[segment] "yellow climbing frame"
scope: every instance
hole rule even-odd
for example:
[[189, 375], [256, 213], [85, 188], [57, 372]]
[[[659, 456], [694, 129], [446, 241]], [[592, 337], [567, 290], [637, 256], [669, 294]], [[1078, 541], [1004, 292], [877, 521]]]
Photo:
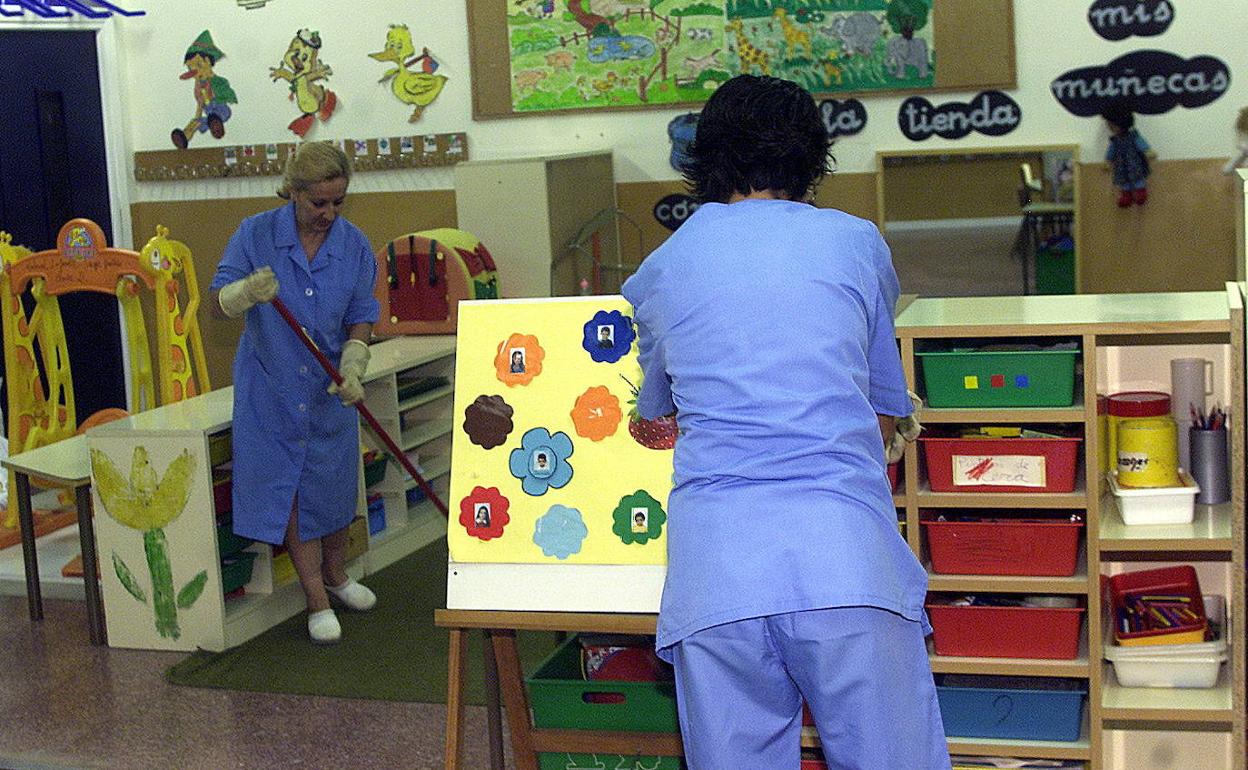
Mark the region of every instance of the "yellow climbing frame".
[[[67, 222], [59, 232], [55, 249], [37, 252], [12, 244], [10, 235], [0, 232], [0, 300], [5, 303], [3, 311], [4, 352], [9, 406], [8, 423], [9, 453], [15, 454], [59, 441], [74, 434], [78, 426], [70, 366], [58, 296], [84, 290], [115, 295], [119, 301], [131, 361], [129, 412], [143, 411], [158, 404], [153, 379], [152, 362], [140, 296], [145, 287], [155, 294], [159, 403], [175, 402], [210, 389], [202, 343], [195, 315], [200, 299], [189, 247], [168, 238], [168, 229], [160, 226], [141, 252], [108, 247], [98, 225], [84, 218]], [[15, 508], [11, 507], [1, 525], [11, 530], [16, 524]], [[28, 315], [22, 295], [28, 290], [34, 306]], [[185, 311], [180, 297], [183, 280], [186, 291]]]

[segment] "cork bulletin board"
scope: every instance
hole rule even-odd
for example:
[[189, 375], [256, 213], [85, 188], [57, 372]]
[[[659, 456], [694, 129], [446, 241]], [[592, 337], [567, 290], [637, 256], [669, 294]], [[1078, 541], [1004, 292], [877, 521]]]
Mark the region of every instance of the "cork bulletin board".
[[[680, 8], [646, 4], [634, 7], [624, 0], [467, 0], [474, 120], [566, 112], [694, 107], [705, 101], [717, 83], [741, 71], [760, 72], [764, 63], [769, 74], [796, 79], [818, 96], [958, 90], [1010, 89], [1016, 86], [1013, 0], [934, 0], [920, 30], [904, 40], [926, 48], [926, 73], [916, 63], [921, 59], [885, 21], [887, 13], [865, 0], [715, 0]], [[568, 17], [609, 22], [620, 35], [601, 37], [601, 29], [577, 34]], [[854, 47], [869, 36], [875, 70], [901, 73], [861, 78], [867, 57]], [[867, 6], [878, 23], [865, 19]]]

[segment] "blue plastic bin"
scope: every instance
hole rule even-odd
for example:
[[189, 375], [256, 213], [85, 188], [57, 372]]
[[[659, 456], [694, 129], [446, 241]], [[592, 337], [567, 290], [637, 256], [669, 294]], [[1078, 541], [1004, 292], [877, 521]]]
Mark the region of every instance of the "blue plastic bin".
[[370, 535], [375, 535], [386, 528], [386, 516], [385, 503], [383, 497], [378, 497], [369, 501], [367, 508], [368, 529]]
[[1076, 741], [1080, 738], [1083, 706], [1087, 690], [1087, 681], [1075, 679], [1030, 677], [959, 675], [938, 675], [936, 679], [937, 693], [946, 734], [953, 737], [1064, 741]]

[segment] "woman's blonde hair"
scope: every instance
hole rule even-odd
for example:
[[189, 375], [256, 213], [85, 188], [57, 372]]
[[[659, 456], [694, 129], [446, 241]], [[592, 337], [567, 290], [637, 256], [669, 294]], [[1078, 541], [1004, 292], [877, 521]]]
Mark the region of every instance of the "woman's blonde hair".
[[281, 198], [289, 200], [293, 191], [305, 190], [318, 183], [339, 178], [350, 179], [351, 167], [348, 157], [338, 146], [320, 141], [302, 143], [286, 164], [282, 183], [276, 192]]

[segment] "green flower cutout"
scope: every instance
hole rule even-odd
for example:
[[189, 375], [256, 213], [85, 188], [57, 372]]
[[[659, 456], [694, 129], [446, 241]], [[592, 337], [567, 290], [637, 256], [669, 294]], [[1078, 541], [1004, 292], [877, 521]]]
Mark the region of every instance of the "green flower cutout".
[[667, 516], [660, 503], [646, 491], [639, 490], [622, 498], [613, 512], [613, 522], [612, 531], [626, 544], [635, 544], [644, 545], [650, 540], [660, 538]]

